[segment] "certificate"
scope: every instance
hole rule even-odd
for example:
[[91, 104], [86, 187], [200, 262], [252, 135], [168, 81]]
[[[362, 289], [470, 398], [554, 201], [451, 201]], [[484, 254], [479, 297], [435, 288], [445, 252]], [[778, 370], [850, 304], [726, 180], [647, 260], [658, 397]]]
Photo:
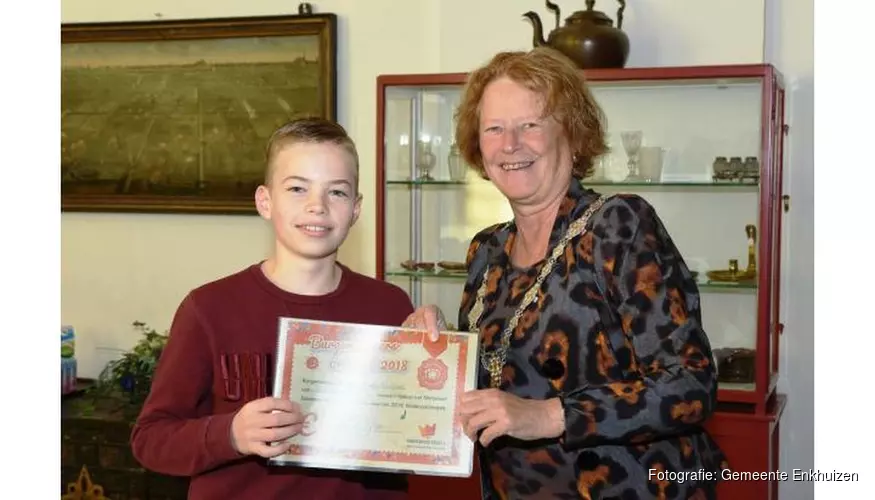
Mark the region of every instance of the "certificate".
[[474, 444], [463, 432], [457, 409], [463, 393], [476, 387], [478, 340], [476, 334], [465, 332], [441, 332], [438, 342], [431, 342], [426, 331], [384, 326], [298, 320], [280, 317], [273, 395], [299, 403], [306, 416], [303, 431], [289, 439], [293, 446], [287, 453], [269, 460], [272, 464], [334, 469], [374, 470], [385, 472], [468, 477], [472, 474]]

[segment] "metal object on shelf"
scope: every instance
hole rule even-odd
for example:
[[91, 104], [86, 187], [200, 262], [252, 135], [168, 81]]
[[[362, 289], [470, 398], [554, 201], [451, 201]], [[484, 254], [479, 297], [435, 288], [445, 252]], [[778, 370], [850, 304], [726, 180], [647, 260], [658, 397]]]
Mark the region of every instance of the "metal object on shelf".
[[731, 179], [733, 177], [732, 172], [729, 167], [729, 163], [726, 157], [722, 156], [715, 157], [712, 167], [713, 171], [713, 175], [712, 177], [715, 181], [727, 179]]
[[726, 156], [716, 156], [712, 166], [712, 179], [715, 181], [728, 181], [742, 183], [758, 183], [760, 176], [760, 165], [757, 157], [753, 156], [746, 156], [743, 161], [741, 156], [735, 156], [727, 158]]
[[756, 353], [754, 349], [740, 348], [719, 348], [714, 350], [714, 355], [717, 365], [718, 381], [726, 383], [753, 383], [755, 380], [755, 367]]
[[463, 262], [445, 261], [441, 261], [436, 264], [441, 268], [448, 271], [466, 271], [468, 266]]
[[728, 269], [707, 271], [708, 278], [713, 281], [726, 282], [731, 282], [735, 283], [752, 280], [756, 277], [756, 271], [747, 270], [739, 271], [737, 259], [730, 259]]
[[716, 270], [708, 271], [707, 274], [708, 278], [713, 281], [728, 282], [737, 282], [750, 281], [756, 277], [756, 273], [747, 271], [739, 272], [736, 268], [735, 272], [731, 269], [727, 269], [723, 270]]
[[420, 263], [416, 263], [416, 269], [418, 270], [427, 271], [431, 271], [435, 270], [435, 264], [431, 262], [418, 262]]
[[739, 273], [738, 272], [738, 263], [737, 259], [730, 259], [729, 264], [729, 272], [735, 274]]
[[746, 271], [756, 274], [757, 267], [756, 256], [756, 245], [757, 235], [756, 226], [752, 224], [745, 225], [745, 230], [748, 240], [748, 262]]
[[423, 277], [427, 277], [430, 272], [437, 276], [442, 275], [465, 275], [467, 271], [467, 265], [463, 262], [452, 261], [426, 262], [419, 262], [409, 259], [399, 264], [403, 269], [412, 273], [423, 273]]
[[759, 168], [759, 162], [757, 158], [753, 156], [749, 156], [745, 158], [742, 168], [742, 175], [741, 180], [749, 179], [755, 182], [759, 180], [760, 175]]
[[736, 178], [740, 180], [743, 174], [743, 164], [742, 160], [740, 156], [734, 156], [729, 158], [729, 170], [733, 173]]
[[728, 268], [723, 270], [713, 270], [707, 272], [708, 278], [713, 281], [737, 283], [740, 282], [750, 281], [756, 278], [757, 274], [756, 251], [756, 243], [757, 235], [756, 226], [752, 224], [747, 224], [745, 229], [748, 240], [748, 261], [746, 269], [742, 271], [739, 270], [737, 259], [730, 259]]
[[412, 260], [408, 260], [401, 263], [401, 267], [409, 271], [435, 271], [435, 263], [431, 262], [419, 262]]

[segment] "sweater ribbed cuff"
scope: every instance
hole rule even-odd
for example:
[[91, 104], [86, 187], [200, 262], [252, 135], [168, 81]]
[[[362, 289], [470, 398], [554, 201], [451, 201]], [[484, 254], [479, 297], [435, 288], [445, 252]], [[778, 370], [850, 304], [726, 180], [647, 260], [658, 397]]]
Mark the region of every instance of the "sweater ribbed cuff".
[[223, 462], [233, 460], [243, 456], [234, 449], [231, 440], [231, 426], [235, 413], [231, 412], [226, 414], [214, 415], [210, 417], [206, 427], [205, 438], [205, 448], [214, 461]]

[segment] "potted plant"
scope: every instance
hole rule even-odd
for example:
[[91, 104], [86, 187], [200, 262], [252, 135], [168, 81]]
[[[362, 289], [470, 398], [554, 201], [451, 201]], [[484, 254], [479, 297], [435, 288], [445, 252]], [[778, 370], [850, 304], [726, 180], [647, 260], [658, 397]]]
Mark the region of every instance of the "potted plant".
[[88, 393], [97, 400], [107, 400], [117, 402], [118, 408], [125, 411], [125, 413], [134, 415], [139, 412], [150, 390], [155, 367], [166, 343], [168, 338], [168, 333], [159, 333], [144, 322], [134, 321], [133, 328], [140, 333], [142, 337], [132, 349], [126, 352], [118, 359], [109, 362], [100, 374]]

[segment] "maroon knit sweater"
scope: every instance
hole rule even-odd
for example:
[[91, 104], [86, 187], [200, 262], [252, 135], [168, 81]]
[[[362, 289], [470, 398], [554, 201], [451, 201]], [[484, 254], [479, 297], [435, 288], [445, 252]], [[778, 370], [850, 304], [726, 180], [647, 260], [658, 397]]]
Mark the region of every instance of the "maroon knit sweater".
[[270, 282], [256, 263], [244, 270], [191, 291], [182, 302], [172, 323], [169, 339], [156, 369], [151, 391], [132, 432], [131, 440], [133, 455], [147, 469], [168, 475], [191, 476], [189, 500], [344, 499], [395, 500], [406, 498], [406, 478], [402, 475], [318, 470], [295, 467], [266, 466], [266, 459], [252, 456], [240, 457], [230, 443], [231, 423], [235, 412], [249, 401], [271, 395], [279, 316], [289, 316], [318, 320], [398, 326], [413, 310], [410, 299], [400, 288], [354, 272], [343, 265], [341, 282], [334, 292], [321, 296], [303, 296], [285, 292]]

